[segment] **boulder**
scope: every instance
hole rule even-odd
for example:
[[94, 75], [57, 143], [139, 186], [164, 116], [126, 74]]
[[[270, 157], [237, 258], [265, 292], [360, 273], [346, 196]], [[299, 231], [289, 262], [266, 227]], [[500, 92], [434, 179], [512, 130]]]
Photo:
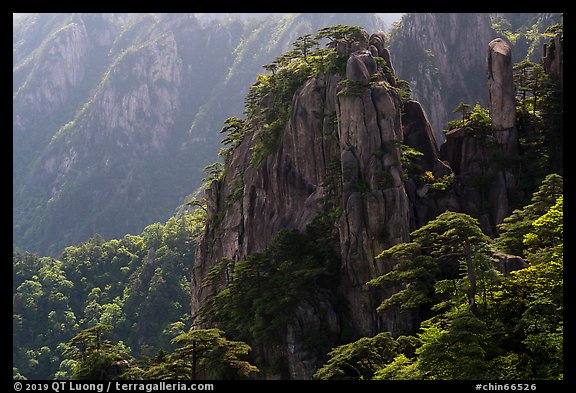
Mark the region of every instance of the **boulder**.
[[509, 275], [513, 271], [520, 270], [529, 266], [521, 257], [514, 255], [496, 252], [492, 255], [495, 259], [495, 266], [498, 271], [505, 275]]
[[365, 49], [352, 53], [347, 62], [346, 71], [346, 79], [359, 82], [363, 86], [369, 86], [371, 76], [377, 71], [377, 64], [369, 50]]

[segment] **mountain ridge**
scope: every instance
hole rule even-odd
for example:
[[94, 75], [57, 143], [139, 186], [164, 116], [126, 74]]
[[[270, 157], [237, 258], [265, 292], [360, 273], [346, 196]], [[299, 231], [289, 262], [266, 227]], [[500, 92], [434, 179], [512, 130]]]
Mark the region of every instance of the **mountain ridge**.
[[[225, 117], [240, 113], [243, 94], [267, 57], [279, 53], [297, 34], [324, 20], [346, 18], [374, 24], [377, 20], [366, 15], [288, 15], [280, 19], [266, 19], [264, 23], [234, 19], [200, 24], [194, 16], [186, 14], [155, 15], [95, 14], [31, 15], [25, 29], [14, 32], [14, 147], [13, 156], [14, 178], [14, 245], [54, 256], [65, 245], [86, 239], [97, 232], [106, 237], [116, 237], [127, 232], [136, 232], [151, 222], [167, 218], [201, 182], [203, 166], [210, 162], [219, 142], [217, 131]], [[279, 41], [264, 48], [262, 42], [268, 42], [274, 30]], [[39, 44], [38, 35], [44, 31], [43, 41]]]

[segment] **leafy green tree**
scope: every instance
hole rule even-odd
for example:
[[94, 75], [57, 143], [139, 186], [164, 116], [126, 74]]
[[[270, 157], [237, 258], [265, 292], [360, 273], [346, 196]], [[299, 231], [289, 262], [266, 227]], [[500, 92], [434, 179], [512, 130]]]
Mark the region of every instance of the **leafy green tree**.
[[367, 42], [368, 37], [362, 28], [358, 26], [353, 26], [338, 24], [339, 25], [330, 26], [323, 28], [319, 29], [317, 34], [315, 38], [317, 40], [328, 39], [328, 45], [335, 43], [339, 41], [351, 43], [355, 41], [362, 42]]
[[[522, 170], [519, 175], [520, 185], [528, 195], [534, 191], [547, 173], [563, 173], [563, 88], [559, 77], [549, 74], [542, 65], [525, 60], [514, 65], [514, 76], [517, 95], [518, 132], [520, 145], [523, 153], [521, 158]], [[561, 34], [561, 24], [551, 30], [559, 29]], [[542, 36], [555, 36], [551, 32]], [[554, 45], [553, 41], [547, 45]]]
[[535, 63], [529, 60], [525, 59], [513, 65], [513, 76], [515, 87], [517, 93], [517, 97], [521, 100], [525, 100], [530, 90], [528, 83], [530, 79], [530, 75], [535, 64]]
[[[287, 322], [296, 305], [304, 298], [313, 298], [319, 288], [331, 288], [334, 284], [334, 274], [337, 258], [333, 247], [336, 235], [335, 216], [327, 215], [320, 215], [307, 228], [306, 233], [300, 233], [296, 230], [279, 232], [266, 249], [259, 253], [254, 253], [239, 261], [225, 260], [217, 264], [209, 274], [209, 280], [221, 279], [228, 284], [224, 289], [209, 299], [200, 311], [199, 317], [204, 321], [214, 324], [235, 337], [249, 343], [256, 341], [262, 343], [275, 344], [284, 337]], [[202, 284], [208, 285], [209, 281]]]
[[464, 127], [467, 117], [470, 111], [471, 106], [462, 102], [460, 102], [460, 104], [452, 110], [452, 113], [462, 112], [462, 127]]
[[531, 265], [527, 268], [512, 272], [509, 278], [495, 287], [492, 292], [493, 302], [488, 314], [493, 326], [497, 327], [503, 340], [501, 350], [505, 352], [491, 363], [492, 374], [505, 376], [518, 376], [513, 370], [514, 366], [523, 370], [522, 378], [562, 379], [563, 375], [563, 238], [563, 195], [556, 197], [556, 203], [538, 217], [531, 221], [531, 230], [523, 236], [527, 246], [526, 259]]
[[229, 117], [224, 122], [225, 126], [221, 129], [220, 133], [225, 134], [225, 136], [220, 143], [225, 146], [219, 151], [218, 155], [224, 157], [226, 163], [229, 163], [230, 158], [232, 153], [235, 149], [242, 141], [246, 132], [246, 125], [244, 120], [240, 118], [236, 117]]
[[481, 379], [485, 378], [486, 362], [486, 348], [491, 336], [489, 329], [485, 322], [472, 313], [465, 311], [455, 311], [446, 314], [442, 317], [431, 319], [422, 324], [423, 332], [418, 335], [423, 345], [416, 350], [418, 357], [416, 365], [424, 379]]
[[114, 330], [105, 333], [108, 339], [118, 343], [122, 340], [133, 349], [136, 355], [155, 353], [161, 346], [171, 350], [170, 337], [163, 333], [174, 321], [184, 319], [189, 309], [189, 270], [194, 251], [193, 240], [201, 223], [201, 217], [184, 212], [177, 217], [170, 218], [164, 225], [158, 223], [149, 225], [140, 236], [127, 235], [122, 238], [106, 241], [97, 236], [81, 244], [67, 247], [59, 259], [41, 258], [29, 253], [14, 253], [13, 322], [14, 335], [13, 346], [14, 365], [22, 376], [33, 379], [70, 378], [77, 360], [62, 356], [65, 344], [80, 330], [88, 329], [101, 324], [114, 326]]
[[248, 362], [242, 359], [250, 352], [250, 347], [245, 343], [237, 341], [230, 341], [224, 338], [222, 330], [214, 329], [199, 330], [191, 329], [191, 330], [176, 337], [171, 341], [178, 346], [172, 358], [183, 369], [189, 371], [190, 379], [197, 379], [201, 366], [204, 370], [204, 375], [208, 376], [211, 373], [229, 376], [236, 374], [239, 376], [246, 376], [258, 372], [258, 368], [252, 365]]
[[312, 52], [312, 48], [316, 47], [319, 43], [317, 39], [313, 38], [311, 34], [305, 34], [305, 35], [298, 37], [294, 43], [292, 44], [294, 48], [297, 52], [299, 57], [303, 58], [306, 63], [310, 63], [308, 58], [311, 52]]
[[162, 380], [166, 379], [179, 380], [193, 380], [211, 378], [236, 379], [249, 376], [260, 371], [245, 359], [251, 349], [246, 343], [225, 339], [223, 331], [213, 328], [211, 329], [191, 329], [187, 332], [181, 333], [172, 339], [172, 343], [177, 347], [171, 354], [161, 349], [153, 358], [146, 359], [143, 366], [131, 370], [123, 376], [126, 378]]
[[414, 360], [409, 358], [405, 354], [401, 354], [396, 356], [393, 361], [387, 364], [376, 372], [373, 379], [378, 380], [419, 380], [424, 379]]
[[378, 258], [391, 258], [398, 261], [392, 271], [369, 282], [369, 284], [378, 286], [390, 282], [396, 282], [401, 283], [408, 279], [413, 283], [406, 286], [391, 297], [384, 301], [380, 308], [386, 308], [398, 304], [407, 308], [412, 308], [428, 301], [435, 292], [434, 287], [437, 281], [445, 278], [453, 279], [461, 263], [465, 267], [466, 295], [469, 311], [477, 314], [477, 303], [478, 279], [486, 276], [478, 273], [482, 270], [489, 270], [488, 260], [490, 253], [489, 245], [490, 239], [482, 233], [477, 220], [465, 214], [446, 211], [424, 226], [411, 233], [411, 242], [396, 245], [381, 253]]
[[114, 379], [120, 375], [130, 362], [131, 358], [128, 351], [121, 342], [114, 344], [105, 337], [106, 333], [113, 329], [112, 325], [98, 324], [90, 328], [82, 330], [67, 343], [64, 349], [64, 356], [68, 359], [75, 361], [72, 367], [72, 379], [91, 380]]
[[[511, 364], [524, 370], [523, 378], [561, 379], [563, 374], [563, 264], [561, 254], [555, 252], [549, 260], [512, 273], [511, 277], [493, 291], [494, 304], [489, 313], [494, 326], [500, 326], [503, 344], [501, 350], [506, 351], [499, 360], [515, 361]], [[494, 361], [492, 365], [493, 373], [497, 375], [510, 375], [505, 362]]]
[[500, 234], [495, 240], [495, 247], [508, 253], [525, 257], [526, 245], [523, 238], [533, 229], [532, 222], [544, 214], [553, 206], [557, 199], [563, 192], [563, 178], [557, 174], [549, 174], [542, 182], [538, 190], [532, 196], [531, 203], [525, 206], [521, 209], [514, 210], [498, 227]]
[[365, 337], [351, 343], [339, 346], [333, 349], [328, 354], [329, 358], [328, 362], [314, 373], [314, 377], [318, 379], [356, 379], [365, 380], [372, 379], [376, 372], [394, 359], [397, 354], [396, 350], [397, 346], [395, 341], [389, 332], [382, 332], [371, 338]]
[[532, 222], [532, 231], [528, 233], [524, 236], [523, 242], [529, 253], [536, 253], [541, 250], [549, 248], [555, 248], [563, 246], [563, 194], [557, 198], [557, 199], [555, 204], [543, 215]]

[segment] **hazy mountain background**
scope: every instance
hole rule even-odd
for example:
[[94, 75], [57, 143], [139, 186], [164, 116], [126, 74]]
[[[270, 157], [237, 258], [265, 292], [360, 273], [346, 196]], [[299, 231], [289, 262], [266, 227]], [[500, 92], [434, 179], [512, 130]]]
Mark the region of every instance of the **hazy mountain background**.
[[422, 102], [440, 143], [444, 137], [441, 131], [455, 114], [449, 113], [460, 101], [485, 104], [487, 99], [484, 60], [487, 43], [494, 37], [507, 34], [514, 43], [514, 52], [517, 59], [531, 53], [537, 58], [540, 46], [532, 37], [560, 19], [559, 14], [406, 14], [402, 23], [395, 24], [404, 14], [332, 13], [300, 14], [254, 13], [238, 14], [13, 14], [13, 239], [15, 247], [55, 257], [66, 245], [74, 244], [98, 233], [107, 239], [141, 231], [149, 223], [166, 220], [202, 182], [204, 166], [216, 160], [224, 119], [242, 115], [244, 96], [264, 65], [289, 49], [297, 37], [334, 24], [358, 25], [370, 32], [389, 31], [392, 62], [398, 77], [409, 81], [415, 98]]
[[290, 44], [300, 35], [314, 32], [321, 27], [342, 23], [362, 26], [369, 31], [386, 30], [393, 18], [382, 19], [373, 14], [27, 14], [13, 20], [13, 160], [14, 246], [44, 254], [56, 255], [64, 246], [81, 241], [97, 232], [107, 239], [138, 232], [147, 224], [168, 218], [202, 182], [202, 168], [216, 159], [224, 119], [243, 114], [243, 98], [263, 65], [290, 48]]

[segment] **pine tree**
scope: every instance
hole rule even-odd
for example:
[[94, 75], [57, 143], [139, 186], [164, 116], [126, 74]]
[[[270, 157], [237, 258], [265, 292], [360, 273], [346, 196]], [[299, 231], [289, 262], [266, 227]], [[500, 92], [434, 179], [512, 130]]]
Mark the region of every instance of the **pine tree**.
[[121, 342], [115, 344], [105, 338], [106, 334], [114, 328], [110, 325], [99, 323], [92, 327], [81, 331], [69, 341], [65, 344], [64, 355], [67, 359], [75, 361], [72, 368], [73, 372], [72, 379], [89, 380], [113, 379], [119, 376], [130, 363], [131, 357], [128, 351]]
[[557, 199], [563, 192], [563, 181], [562, 177], [556, 174], [549, 174], [543, 181], [538, 190], [533, 195], [531, 199], [531, 204], [525, 206], [521, 209], [517, 209], [498, 226], [500, 234], [495, 241], [495, 246], [502, 251], [515, 255], [524, 256], [526, 247], [523, 242], [524, 236], [528, 234], [532, 229], [532, 222], [539, 217], [546, 213], [550, 207], [554, 205]]
[[433, 297], [436, 281], [445, 278], [454, 278], [454, 273], [450, 273], [458, 270], [460, 263], [464, 264], [466, 272], [468, 309], [473, 313], [477, 313], [477, 306], [476, 302], [478, 273], [478, 269], [487, 269], [486, 261], [490, 252], [488, 246], [490, 239], [482, 233], [477, 220], [465, 214], [446, 211], [426, 225], [411, 233], [412, 242], [395, 245], [381, 253], [378, 258], [390, 258], [399, 261], [392, 271], [369, 282], [369, 285], [379, 286], [391, 282], [403, 283], [408, 279], [411, 283], [383, 302], [380, 308], [386, 308], [396, 304], [408, 308], [412, 308], [430, 301]]

